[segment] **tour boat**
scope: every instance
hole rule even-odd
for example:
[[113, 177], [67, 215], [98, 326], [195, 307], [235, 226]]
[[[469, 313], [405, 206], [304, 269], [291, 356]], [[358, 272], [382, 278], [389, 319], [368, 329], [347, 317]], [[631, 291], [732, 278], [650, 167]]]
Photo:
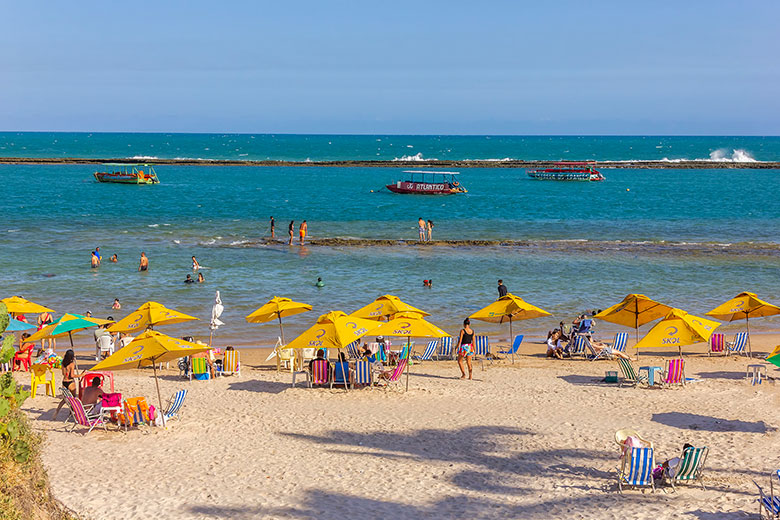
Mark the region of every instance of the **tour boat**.
[[145, 164], [132, 164], [108, 163], [103, 165], [106, 171], [99, 171], [94, 173], [95, 179], [100, 182], [131, 184], [158, 184], [159, 180], [152, 166]]
[[392, 192], [404, 194], [425, 194], [440, 195], [462, 193], [467, 193], [466, 189], [460, 185], [455, 176], [460, 174], [457, 172], [433, 171], [422, 171], [410, 170], [402, 172], [409, 174], [407, 180], [401, 181], [386, 185], [386, 188]]
[[593, 162], [560, 162], [555, 163], [553, 167], [533, 170], [529, 170], [526, 172], [529, 177], [540, 180], [577, 181], [601, 181], [605, 180], [601, 173], [593, 168]]

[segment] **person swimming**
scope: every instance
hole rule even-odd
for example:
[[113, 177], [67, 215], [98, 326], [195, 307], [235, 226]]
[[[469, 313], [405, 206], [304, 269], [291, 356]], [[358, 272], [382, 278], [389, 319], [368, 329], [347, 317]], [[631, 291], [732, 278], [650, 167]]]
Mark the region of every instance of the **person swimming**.
[[318, 277], [317, 281], [315, 285], [316, 287], [320, 288], [325, 286], [324, 282], [323, 282], [321, 277]]
[[198, 275], [197, 279], [197, 283], [204, 283], [205, 281], [204, 275], [203, 274], [199, 272]]
[[187, 274], [184, 283], [189, 284], [195, 283], [195, 280], [193, 280], [191, 274]]
[[193, 270], [197, 270], [201, 267], [200, 266], [195, 256], [192, 256], [192, 268]]

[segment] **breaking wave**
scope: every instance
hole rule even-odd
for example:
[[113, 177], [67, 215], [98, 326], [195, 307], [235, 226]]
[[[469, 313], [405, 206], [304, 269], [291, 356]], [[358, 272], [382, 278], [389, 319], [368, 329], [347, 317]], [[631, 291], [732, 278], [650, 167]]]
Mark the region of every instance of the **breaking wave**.
[[404, 155], [399, 158], [393, 158], [392, 161], [397, 162], [410, 162], [431, 161], [435, 161], [438, 159], [427, 159], [423, 157], [422, 153], [418, 153], [414, 155]]

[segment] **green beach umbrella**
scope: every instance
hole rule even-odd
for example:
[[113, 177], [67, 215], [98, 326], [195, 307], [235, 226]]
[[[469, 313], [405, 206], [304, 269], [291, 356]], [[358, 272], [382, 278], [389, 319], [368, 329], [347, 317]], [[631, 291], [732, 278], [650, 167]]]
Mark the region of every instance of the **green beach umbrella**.
[[32, 342], [38, 341], [43, 339], [61, 337], [66, 335], [70, 338], [71, 347], [73, 346], [72, 333], [92, 327], [113, 323], [111, 320], [107, 320], [82, 316], [77, 314], [64, 314], [62, 317], [38, 331], [26, 340]]

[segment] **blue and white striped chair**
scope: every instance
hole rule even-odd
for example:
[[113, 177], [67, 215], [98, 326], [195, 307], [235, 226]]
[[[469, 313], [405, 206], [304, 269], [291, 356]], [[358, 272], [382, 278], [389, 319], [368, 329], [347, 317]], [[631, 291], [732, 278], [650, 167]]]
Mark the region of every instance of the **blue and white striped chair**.
[[372, 378], [371, 363], [367, 361], [356, 361], [352, 379], [351, 382], [351, 386], [354, 390], [355, 385], [366, 385], [371, 387], [373, 383]]
[[169, 399], [167, 409], [162, 413], [166, 421], [175, 418], [179, 418], [179, 415], [187, 394], [187, 389], [182, 389], [177, 392]]
[[735, 335], [735, 338], [733, 342], [726, 342], [726, 345], [728, 353], [735, 353], [743, 355], [746, 355], [746, 349], [748, 338], [747, 332], [740, 332]]
[[655, 491], [653, 476], [654, 462], [654, 453], [653, 448], [639, 448], [634, 447], [626, 451], [624, 455], [621, 459], [622, 463], [618, 471], [618, 480], [619, 492], [622, 493], [624, 486], [640, 487], [649, 486]]
[[614, 341], [611, 347], [613, 351], [624, 353], [627, 345], [628, 333], [626, 332], [620, 332], [615, 335]]
[[759, 496], [758, 500], [759, 504], [759, 514], [761, 519], [776, 519], [780, 518], [780, 495], [776, 495], [774, 489], [775, 482], [778, 484], [778, 492], [780, 492], [780, 469], [770, 475], [770, 481], [769, 494], [766, 494], [763, 489], [753, 480], [759, 491]]
[[439, 347], [437, 355], [437, 360], [444, 358], [453, 359], [452, 341], [452, 337], [443, 337], [439, 343]]
[[484, 370], [484, 360], [488, 359], [492, 364], [493, 358], [489, 350], [489, 340], [487, 335], [477, 335], [475, 338], [475, 356], [481, 356], [476, 360], [479, 360], [481, 364], [481, 369]]
[[359, 348], [360, 340], [356, 340], [356, 341], [351, 343], [347, 345], [348, 356], [352, 359], [360, 359], [361, 357], [359, 352]]
[[438, 340], [433, 340], [428, 343], [425, 350], [423, 354], [419, 356], [414, 354], [413, 359], [420, 361], [427, 361], [431, 360], [436, 350], [438, 344]]
[[592, 348], [587, 337], [583, 335], [576, 335], [574, 338], [574, 342], [570, 352], [570, 357], [574, 358], [575, 356], [579, 356], [585, 358], [589, 355], [586, 351], [589, 347], [592, 352]]

